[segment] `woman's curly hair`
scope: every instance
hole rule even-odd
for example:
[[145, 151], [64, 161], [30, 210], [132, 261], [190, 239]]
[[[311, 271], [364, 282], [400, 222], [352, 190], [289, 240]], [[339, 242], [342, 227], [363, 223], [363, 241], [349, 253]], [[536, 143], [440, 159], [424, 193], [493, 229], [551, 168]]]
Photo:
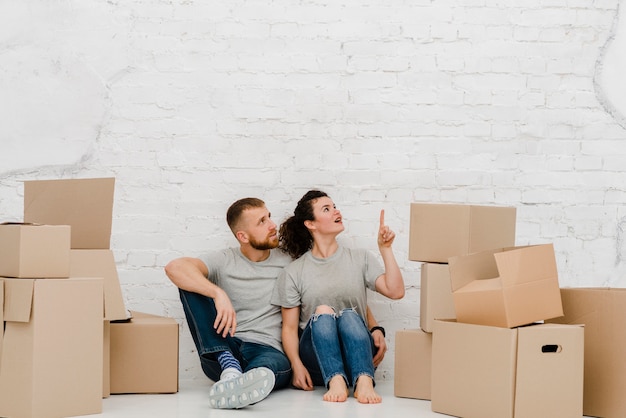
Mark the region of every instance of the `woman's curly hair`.
[[312, 248], [313, 238], [308, 229], [303, 223], [308, 220], [314, 220], [313, 207], [313, 202], [319, 198], [328, 196], [325, 192], [317, 190], [310, 190], [299, 200], [294, 211], [294, 215], [290, 217], [281, 224], [279, 231], [279, 248], [288, 254], [294, 259], [298, 258]]

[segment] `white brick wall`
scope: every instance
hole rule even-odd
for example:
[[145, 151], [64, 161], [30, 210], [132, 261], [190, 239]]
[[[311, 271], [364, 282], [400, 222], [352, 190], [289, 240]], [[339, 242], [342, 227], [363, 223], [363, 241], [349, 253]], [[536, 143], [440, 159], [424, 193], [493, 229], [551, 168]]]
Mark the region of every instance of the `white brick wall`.
[[34, 0], [0, 3], [0, 162], [0, 221], [22, 219], [22, 180], [111, 176], [117, 177], [112, 242], [128, 308], [175, 317], [181, 324], [181, 378], [200, 378], [201, 373], [176, 292], [165, 276], [162, 267], [172, 258], [236, 244], [224, 222], [225, 209], [236, 198], [251, 195], [263, 197], [279, 222], [307, 189], [317, 186], [329, 192], [344, 213], [348, 227], [342, 238], [346, 244], [374, 248], [378, 211], [385, 207], [389, 224], [398, 234], [395, 249], [407, 283], [407, 297], [395, 303], [373, 294], [370, 305], [387, 332], [391, 350], [379, 370], [379, 378], [392, 379], [394, 330], [419, 326], [419, 263], [407, 261], [409, 204], [414, 201], [510, 205], [518, 207], [518, 244], [554, 242], [562, 286], [625, 285], [626, 157], [625, 110], [612, 93], [624, 83], [611, 77], [625, 60], [603, 61], [626, 28], [617, 14], [619, 0], [542, 0], [511, 4], [494, 0], [454, 1], [321, 1], [276, 3], [256, 0], [220, 2], [143, 0], [130, 2], [89, 0], [57, 2]]

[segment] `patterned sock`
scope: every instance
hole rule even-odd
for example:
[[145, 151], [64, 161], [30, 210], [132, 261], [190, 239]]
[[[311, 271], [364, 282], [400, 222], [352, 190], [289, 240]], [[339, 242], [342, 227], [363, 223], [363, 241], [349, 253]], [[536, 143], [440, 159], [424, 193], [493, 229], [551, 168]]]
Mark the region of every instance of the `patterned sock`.
[[233, 355], [230, 351], [222, 351], [217, 355], [217, 359], [223, 371], [228, 368], [233, 368], [241, 372], [243, 372], [242, 368], [239, 362]]

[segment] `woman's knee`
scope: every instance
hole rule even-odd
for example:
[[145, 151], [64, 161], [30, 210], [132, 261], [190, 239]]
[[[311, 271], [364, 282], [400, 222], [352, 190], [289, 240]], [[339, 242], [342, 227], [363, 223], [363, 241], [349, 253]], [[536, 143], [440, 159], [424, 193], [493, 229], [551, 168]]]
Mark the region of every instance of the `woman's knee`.
[[335, 314], [335, 310], [331, 307], [327, 305], [320, 305], [318, 306], [317, 306], [314, 313], [315, 315], [328, 314]]

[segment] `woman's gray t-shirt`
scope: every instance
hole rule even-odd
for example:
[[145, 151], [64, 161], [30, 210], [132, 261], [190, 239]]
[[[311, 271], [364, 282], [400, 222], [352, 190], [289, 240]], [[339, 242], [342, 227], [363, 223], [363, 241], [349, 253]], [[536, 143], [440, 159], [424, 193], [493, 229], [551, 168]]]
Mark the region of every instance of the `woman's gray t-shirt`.
[[271, 304], [271, 297], [275, 282], [279, 274], [292, 260], [288, 255], [279, 250], [272, 250], [268, 259], [258, 262], [253, 262], [243, 255], [239, 248], [231, 248], [212, 253], [201, 259], [208, 266], [209, 274], [208, 279], [225, 291], [229, 297], [237, 315], [237, 327], [235, 336], [243, 341], [264, 344], [274, 347], [282, 352], [281, 334], [282, 320], [280, 307]]
[[340, 246], [334, 254], [327, 258], [317, 258], [309, 251], [290, 264], [281, 272], [275, 286], [271, 301], [275, 305], [288, 308], [301, 306], [299, 327], [303, 329], [318, 305], [329, 305], [337, 312], [349, 308], [356, 308], [358, 314], [366, 319], [367, 296], [366, 289], [375, 290], [375, 280], [385, 272], [381, 264], [370, 251], [363, 249], [351, 249]]

